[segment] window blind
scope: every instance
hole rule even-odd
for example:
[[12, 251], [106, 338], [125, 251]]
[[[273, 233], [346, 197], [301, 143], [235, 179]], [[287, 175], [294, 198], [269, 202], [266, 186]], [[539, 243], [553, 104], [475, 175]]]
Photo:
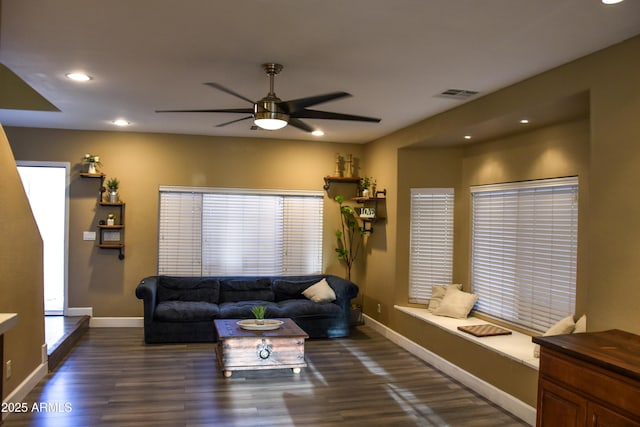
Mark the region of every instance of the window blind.
[[280, 192], [265, 190], [192, 189], [188, 191], [174, 187], [160, 191], [159, 274], [194, 275], [287, 275], [320, 273], [322, 269], [322, 248], [323, 196], [321, 192]]
[[454, 188], [416, 188], [411, 190], [410, 233], [409, 302], [426, 304], [430, 298], [432, 285], [452, 284], [454, 209]]
[[473, 217], [471, 281], [474, 292], [480, 295], [475, 309], [492, 316], [541, 332], [546, 330], [560, 319], [573, 314], [575, 309], [576, 267], [577, 261], [578, 177], [471, 187]]
[[158, 263], [158, 274], [167, 275], [196, 276], [201, 273], [202, 203], [202, 194], [194, 193], [178, 193], [160, 192]]

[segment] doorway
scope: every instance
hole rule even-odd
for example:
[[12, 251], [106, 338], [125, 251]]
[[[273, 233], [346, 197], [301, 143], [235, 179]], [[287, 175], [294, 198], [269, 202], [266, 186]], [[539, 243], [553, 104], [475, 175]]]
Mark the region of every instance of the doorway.
[[17, 161], [18, 170], [43, 242], [44, 302], [45, 315], [63, 315], [66, 307], [68, 264], [68, 194], [70, 170], [70, 164], [59, 162], [45, 162]]

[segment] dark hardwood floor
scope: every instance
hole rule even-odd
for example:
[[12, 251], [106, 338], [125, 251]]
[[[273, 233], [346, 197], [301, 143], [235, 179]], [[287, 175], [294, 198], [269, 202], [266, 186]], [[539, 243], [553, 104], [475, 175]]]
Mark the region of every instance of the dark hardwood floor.
[[89, 329], [90, 316], [49, 316], [48, 314], [45, 318], [45, 342], [47, 343], [48, 361], [48, 365], [49, 371], [53, 371], [72, 350], [75, 345], [82, 336]]
[[[305, 352], [308, 365], [298, 376], [289, 370], [245, 371], [234, 372], [231, 378], [225, 379], [217, 368], [213, 344], [144, 345], [140, 328], [91, 328], [79, 341], [74, 351], [25, 398], [27, 413], [14, 413], [6, 419], [3, 427], [32, 426], [125, 426], [129, 427], [224, 426], [520, 426], [527, 425], [384, 338], [367, 326], [358, 326], [347, 339], [307, 341]], [[33, 411], [35, 403], [41, 411]]]

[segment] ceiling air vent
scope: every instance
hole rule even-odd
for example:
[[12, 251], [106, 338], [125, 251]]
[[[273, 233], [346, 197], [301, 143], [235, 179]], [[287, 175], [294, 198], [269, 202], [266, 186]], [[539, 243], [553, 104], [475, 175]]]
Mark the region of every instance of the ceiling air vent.
[[469, 98], [479, 93], [477, 91], [460, 89], [448, 89], [437, 95], [438, 97], [442, 97], [451, 99], [464, 100]]

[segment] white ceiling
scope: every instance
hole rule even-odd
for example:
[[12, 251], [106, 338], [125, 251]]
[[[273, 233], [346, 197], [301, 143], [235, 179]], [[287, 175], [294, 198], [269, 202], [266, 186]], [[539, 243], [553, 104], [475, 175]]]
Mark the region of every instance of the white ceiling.
[[[293, 139], [317, 139], [291, 126], [279, 131], [251, 131], [249, 120], [219, 128], [214, 125], [243, 116], [234, 114], [156, 114], [155, 109], [249, 108], [250, 104], [201, 83], [217, 82], [256, 101], [268, 93], [268, 80], [260, 64], [277, 61], [285, 66], [275, 83], [276, 94], [283, 100], [347, 90], [354, 97], [330, 102], [311, 108], [382, 118], [379, 124], [320, 120], [304, 120], [326, 132], [325, 140], [341, 142], [368, 142], [464, 102], [435, 96], [448, 88], [476, 90], [482, 96], [640, 33], [640, 0], [628, 0], [618, 5], [605, 5], [596, 0], [229, 0], [3, 0], [1, 14], [0, 61], [60, 110], [55, 112], [0, 110], [0, 123], [11, 126], [112, 130], [111, 120], [122, 116], [132, 123], [128, 131]], [[95, 78], [82, 85], [64, 78], [66, 72], [83, 70]]]

